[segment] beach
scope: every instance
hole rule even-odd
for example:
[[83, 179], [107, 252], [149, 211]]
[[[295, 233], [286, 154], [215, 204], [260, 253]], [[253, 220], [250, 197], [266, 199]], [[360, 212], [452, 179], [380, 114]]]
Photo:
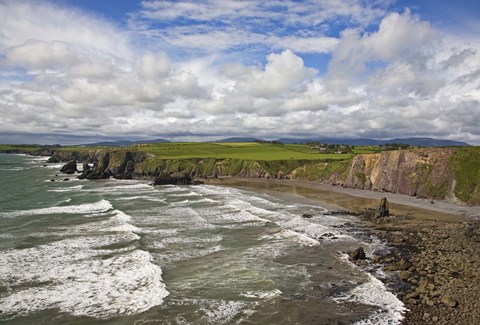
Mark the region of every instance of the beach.
[[295, 197], [300, 200], [316, 200], [330, 210], [346, 210], [359, 213], [369, 208], [376, 208], [381, 198], [385, 197], [389, 200], [391, 216], [381, 220], [371, 220], [361, 217], [365, 228], [370, 234], [387, 242], [394, 249], [392, 253], [367, 256], [367, 261], [360, 261], [359, 266], [365, 268], [380, 264], [385, 272], [392, 275], [395, 280], [391, 285], [399, 298], [404, 302], [408, 309], [402, 324], [420, 324], [424, 323], [445, 324], [480, 324], [480, 260], [478, 252], [480, 251], [480, 233], [479, 229], [480, 207], [458, 205], [450, 202], [421, 199], [398, 194], [368, 191], [335, 187], [315, 182], [286, 180], [222, 178], [224, 179], [208, 180], [208, 184], [253, 188], [259, 191], [275, 192], [280, 196]]

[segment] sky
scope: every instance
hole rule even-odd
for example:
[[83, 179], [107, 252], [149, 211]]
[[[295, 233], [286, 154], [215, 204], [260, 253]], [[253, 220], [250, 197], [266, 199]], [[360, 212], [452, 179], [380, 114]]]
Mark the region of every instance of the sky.
[[0, 143], [85, 143], [99, 140], [164, 138], [175, 141], [204, 141], [236, 136], [267, 139], [336, 137], [383, 139], [413, 137], [429, 137], [463, 141], [480, 146], [480, 2], [476, 0], [337, 0], [208, 0], [188, 1], [80, 0], [22, 1], [0, 0]]

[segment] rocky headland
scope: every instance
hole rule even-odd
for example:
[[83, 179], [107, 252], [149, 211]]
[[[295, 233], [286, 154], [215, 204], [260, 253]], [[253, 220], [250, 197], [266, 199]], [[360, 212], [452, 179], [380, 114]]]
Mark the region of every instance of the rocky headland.
[[[480, 147], [456, 147], [385, 151], [380, 153], [366, 154], [359, 154], [345, 160], [288, 160], [268, 161], [245, 159], [199, 158], [170, 159], [142, 151], [140, 147], [66, 150], [52, 148], [27, 153], [50, 156], [49, 162], [66, 163], [73, 161], [87, 164], [80, 177], [88, 179], [98, 179], [111, 177], [123, 179], [150, 179], [158, 184], [177, 180], [182, 184], [203, 179], [214, 179], [218, 177], [234, 177], [264, 179], [289, 179], [319, 182], [340, 187], [390, 193], [397, 193], [425, 199], [444, 200], [457, 204], [480, 205]], [[67, 167], [68, 172], [76, 172]]]

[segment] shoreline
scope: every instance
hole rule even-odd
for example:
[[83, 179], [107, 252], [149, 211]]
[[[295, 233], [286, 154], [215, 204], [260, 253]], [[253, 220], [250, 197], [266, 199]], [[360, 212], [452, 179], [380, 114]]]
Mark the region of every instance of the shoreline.
[[480, 207], [462, 206], [443, 201], [437, 201], [433, 204], [428, 199], [419, 199], [400, 194], [386, 193], [336, 187], [315, 182], [286, 180], [229, 178], [206, 180], [207, 185], [229, 186], [273, 193], [281, 197], [315, 201], [330, 211], [341, 210], [361, 212], [368, 208], [376, 208], [381, 198], [386, 197], [390, 202], [390, 210], [393, 216], [380, 220], [369, 220], [359, 216], [359, 220], [364, 226], [366, 232], [381, 239], [394, 249], [389, 255], [367, 256], [367, 260], [353, 262], [362, 268], [374, 265], [379, 266], [393, 278], [387, 282], [396, 295], [405, 305], [407, 309], [401, 324], [420, 324], [424, 323], [445, 324], [480, 324], [480, 318], [480, 222]]
[[416, 213], [418, 217], [424, 220], [448, 220], [463, 221], [480, 219], [480, 207], [461, 205], [440, 200], [436, 201], [414, 197], [402, 194], [383, 192], [341, 187], [313, 181], [248, 178], [229, 177], [214, 179], [206, 179], [204, 184], [211, 185], [218, 185], [238, 187], [246, 187], [278, 192], [288, 192], [295, 195], [322, 202], [333, 209], [344, 209], [349, 211], [360, 212], [367, 208], [376, 208], [381, 198], [386, 197], [390, 203], [390, 210], [395, 214]]

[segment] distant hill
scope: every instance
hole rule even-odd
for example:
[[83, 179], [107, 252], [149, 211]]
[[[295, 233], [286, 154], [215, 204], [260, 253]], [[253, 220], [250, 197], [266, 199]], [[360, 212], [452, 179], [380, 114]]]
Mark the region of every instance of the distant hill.
[[[450, 140], [446, 140], [430, 138], [398, 138], [386, 140], [381, 140], [364, 138], [360, 139], [342, 138], [322, 138], [283, 138], [276, 140], [282, 143], [287, 144], [297, 143], [318, 142], [329, 144], [341, 144], [357, 146], [375, 146], [394, 143], [403, 144], [407, 144], [411, 146], [432, 147], [455, 146], [470, 146], [468, 143]], [[172, 142], [164, 139], [158, 138], [159, 139], [147, 140], [131, 140], [107, 141], [85, 144], [83, 146], [129, 146], [137, 144], [164, 143]], [[260, 139], [251, 137], [250, 137], [232, 137], [209, 142], [254, 142]]]
[[411, 146], [433, 147], [452, 146], [471, 146], [468, 143], [450, 140], [446, 140], [430, 138], [397, 138], [388, 140], [366, 139], [359, 139], [337, 138], [319, 138], [303, 139], [283, 138], [276, 141], [278, 141], [286, 144], [295, 143], [303, 143], [312, 142], [316, 141], [328, 144], [341, 144], [359, 146], [374, 146], [395, 143], [407, 144]]
[[108, 141], [98, 142], [94, 143], [84, 144], [84, 146], [131, 146], [136, 144], [140, 144], [161, 143], [167, 143], [171, 141], [169, 141], [164, 139], [158, 138], [160, 139], [146, 140], [134, 140], [130, 141], [128, 140], [112, 141]]
[[259, 139], [251, 137], [250, 137], [231, 137], [229, 138], [213, 141], [210, 142], [253, 142]]
[[450, 140], [446, 140], [430, 138], [398, 138], [396, 139], [392, 139], [385, 142], [386, 143], [398, 143], [407, 144], [413, 146], [433, 147], [452, 146], [470, 146], [470, 144], [463, 142]]

